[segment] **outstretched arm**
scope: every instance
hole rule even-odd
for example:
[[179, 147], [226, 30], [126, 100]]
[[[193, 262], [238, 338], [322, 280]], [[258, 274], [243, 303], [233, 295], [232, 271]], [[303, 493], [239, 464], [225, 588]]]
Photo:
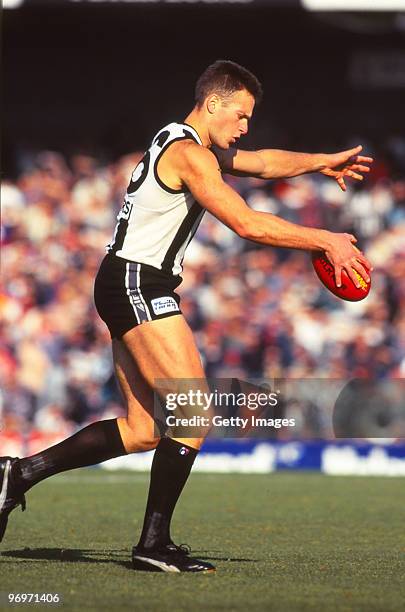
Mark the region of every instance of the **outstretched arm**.
[[352, 243], [356, 242], [356, 238], [350, 234], [338, 233], [297, 225], [271, 214], [252, 210], [240, 196], [227, 184], [222, 179], [220, 168], [214, 155], [208, 150], [192, 142], [183, 141], [172, 145], [172, 151], [176, 173], [201, 205], [207, 209], [221, 221], [242, 237], [262, 244], [308, 250], [324, 250], [334, 267], [337, 286], [341, 285], [341, 273], [344, 268], [357, 287], [359, 285], [355, 270], [368, 281], [367, 269], [371, 268], [370, 262]]
[[327, 154], [321, 153], [313, 154], [293, 152], [274, 149], [267, 149], [250, 152], [236, 149], [222, 150], [216, 149], [215, 154], [223, 171], [232, 174], [255, 177], [264, 179], [287, 178], [313, 172], [320, 172], [335, 179], [343, 191], [346, 191], [345, 178], [350, 177], [356, 180], [363, 180], [363, 173], [367, 173], [370, 169], [368, 165], [372, 163], [374, 159], [359, 154], [362, 149], [361, 145], [351, 149], [333, 154]]

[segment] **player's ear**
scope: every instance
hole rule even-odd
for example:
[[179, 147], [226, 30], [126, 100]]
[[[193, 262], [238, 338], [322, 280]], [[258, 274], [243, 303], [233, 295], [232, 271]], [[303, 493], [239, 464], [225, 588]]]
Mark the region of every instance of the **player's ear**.
[[219, 105], [219, 97], [215, 94], [211, 94], [206, 100], [206, 107], [209, 113], [211, 114], [215, 113], [215, 112]]

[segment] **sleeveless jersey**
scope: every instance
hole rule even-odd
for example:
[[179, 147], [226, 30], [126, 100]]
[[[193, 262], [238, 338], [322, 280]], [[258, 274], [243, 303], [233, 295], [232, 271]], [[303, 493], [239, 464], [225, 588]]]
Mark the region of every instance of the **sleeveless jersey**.
[[134, 170], [130, 180], [122, 207], [117, 217], [117, 223], [112, 241], [107, 247], [107, 252], [131, 261], [150, 265], [170, 275], [179, 275], [183, 269], [182, 264], [186, 248], [194, 235], [205, 211], [196, 201], [187, 189], [175, 190], [168, 187], [160, 179], [157, 172], [158, 161], [171, 143], [185, 139], [191, 139], [202, 145], [199, 135], [192, 127], [186, 124], [171, 123], [160, 130], [154, 138], [150, 147]]

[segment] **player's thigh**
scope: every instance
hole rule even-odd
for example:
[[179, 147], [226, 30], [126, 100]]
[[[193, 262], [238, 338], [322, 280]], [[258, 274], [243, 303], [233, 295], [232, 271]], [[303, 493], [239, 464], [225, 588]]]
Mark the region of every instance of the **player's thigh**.
[[[138, 366], [146, 382], [162, 396], [161, 391], [175, 393], [187, 393], [191, 390], [205, 393], [210, 392], [196, 344], [192, 332], [183, 315], [180, 314], [139, 325], [126, 333], [122, 339]], [[175, 429], [169, 435], [175, 439], [199, 449], [208, 432], [207, 428], [192, 429], [184, 437]], [[190, 417], [198, 411], [199, 406], [184, 406], [182, 416]]]
[[153, 387], [156, 379], [206, 379], [198, 350], [192, 332], [183, 315], [179, 314], [174, 316], [147, 322], [128, 331], [122, 338], [126, 346], [135, 360], [146, 381]]
[[148, 446], [157, 438], [157, 430], [155, 429], [154, 410], [154, 391], [144, 378], [136, 362], [122, 340], [113, 339], [112, 344], [113, 358], [116, 377], [127, 407], [127, 419], [119, 419], [119, 424], [120, 430], [123, 434], [126, 442], [126, 447], [132, 443], [135, 447], [130, 450], [137, 450], [137, 444]]

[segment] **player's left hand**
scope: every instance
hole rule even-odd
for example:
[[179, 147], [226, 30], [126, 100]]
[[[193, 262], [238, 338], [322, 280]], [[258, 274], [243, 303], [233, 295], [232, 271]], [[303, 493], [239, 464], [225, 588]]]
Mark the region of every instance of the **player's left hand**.
[[360, 145], [352, 149], [333, 154], [326, 154], [324, 157], [324, 163], [327, 165], [319, 171], [323, 174], [329, 176], [335, 179], [343, 191], [346, 191], [345, 178], [348, 177], [361, 181], [364, 179], [363, 173], [368, 173], [370, 169], [369, 165], [363, 165], [366, 164], [371, 164], [374, 158], [358, 155], [362, 149], [362, 145]]

